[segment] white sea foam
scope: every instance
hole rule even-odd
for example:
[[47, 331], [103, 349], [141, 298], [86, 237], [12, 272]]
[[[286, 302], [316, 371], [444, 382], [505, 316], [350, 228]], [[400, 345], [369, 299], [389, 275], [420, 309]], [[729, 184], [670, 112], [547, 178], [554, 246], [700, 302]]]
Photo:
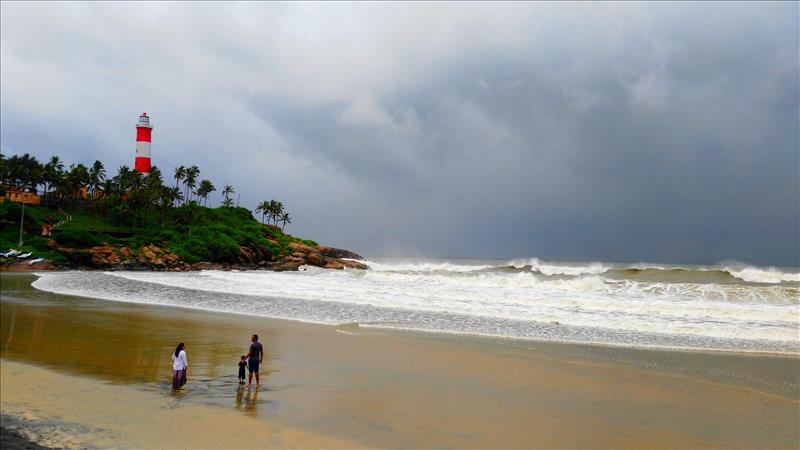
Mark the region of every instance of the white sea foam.
[[748, 266], [740, 268], [725, 268], [725, 270], [733, 276], [747, 282], [756, 283], [768, 283], [775, 284], [783, 282], [800, 282], [800, 273], [789, 273], [781, 271], [773, 267], [763, 268]]
[[482, 265], [460, 264], [445, 262], [418, 262], [387, 264], [374, 261], [367, 261], [368, 266], [374, 271], [384, 272], [403, 273], [469, 273], [489, 269], [495, 267], [492, 265]]
[[546, 263], [542, 262], [537, 258], [532, 258], [528, 259], [516, 259], [509, 262], [509, 265], [519, 269], [529, 267], [531, 271], [541, 273], [548, 276], [557, 275], [568, 275], [572, 276], [585, 275], [592, 275], [601, 274], [607, 271], [611, 267], [598, 262], [594, 262], [587, 264], [566, 264]]
[[785, 282], [796, 283], [800, 283], [800, 273], [783, 271], [775, 267], [760, 267], [750, 266], [743, 264], [723, 264], [716, 266], [676, 266], [642, 263], [637, 263], [626, 267], [642, 271], [646, 270], [671, 271], [678, 270], [697, 273], [724, 272], [735, 278], [749, 283], [778, 284]]
[[[119, 300], [178, 306], [327, 323], [354, 322], [405, 328], [540, 339], [602, 342], [629, 345], [644, 343], [661, 346], [798, 352], [800, 348], [799, 287], [791, 284], [795, 279], [780, 271], [779, 282], [764, 286], [763, 275], [751, 284], [684, 280], [657, 282], [606, 276], [611, 264], [566, 265], [529, 260], [506, 264], [428, 262], [395, 264], [369, 261], [371, 271], [352, 270], [334, 271], [305, 266], [295, 273], [216, 271], [180, 273], [154, 272], [129, 272], [44, 274], [34, 287], [55, 292]], [[531, 270], [503, 270], [510, 265]], [[771, 275], [771, 269], [757, 269]]]

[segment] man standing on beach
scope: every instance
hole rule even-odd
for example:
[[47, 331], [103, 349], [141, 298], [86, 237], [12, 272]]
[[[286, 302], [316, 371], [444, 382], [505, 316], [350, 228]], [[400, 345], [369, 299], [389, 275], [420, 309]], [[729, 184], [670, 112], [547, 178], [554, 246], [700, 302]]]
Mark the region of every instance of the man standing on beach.
[[247, 355], [248, 362], [249, 376], [247, 385], [248, 389], [251, 385], [254, 372], [255, 374], [257, 387], [260, 387], [259, 368], [260, 363], [263, 362], [263, 346], [258, 340], [258, 335], [254, 333], [251, 337], [251, 343], [249, 351]]

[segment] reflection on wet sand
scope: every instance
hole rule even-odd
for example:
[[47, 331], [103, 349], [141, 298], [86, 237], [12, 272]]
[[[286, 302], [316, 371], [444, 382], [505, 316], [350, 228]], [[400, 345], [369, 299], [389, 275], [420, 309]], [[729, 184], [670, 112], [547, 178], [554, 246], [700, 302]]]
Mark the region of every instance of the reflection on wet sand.
[[95, 379], [70, 375], [4, 359], [1, 367], [2, 410], [5, 417], [12, 417], [13, 425], [21, 428], [26, 436], [48, 447], [69, 448], [252, 448], [266, 447], [287, 448], [353, 448], [355, 443], [312, 433], [288, 426], [257, 419], [251, 415], [239, 413], [233, 410], [187, 402], [180, 397], [139, 390], [129, 384], [97, 383]]
[[237, 407], [237, 409], [242, 409], [243, 394], [244, 392], [243, 388], [240, 386], [241, 387], [237, 388], [236, 394], [236, 398], [235, 403]]
[[[98, 308], [90, 311], [81, 300], [43, 293], [46, 303], [33, 305], [23, 297], [17, 297], [24, 292], [24, 277], [4, 277], [3, 284], [2, 331], [4, 355], [38, 362], [50, 366], [123, 383], [166, 383], [171, 380], [172, 368], [170, 356], [178, 342], [185, 341], [190, 365], [189, 382], [203, 382], [217, 385], [235, 382], [238, 357], [249, 344], [249, 334], [242, 331], [242, 320], [233, 316], [224, 316], [212, 327], [192, 319], [194, 312], [156, 308], [119, 307]], [[270, 363], [269, 330], [264, 330], [265, 340], [265, 366]], [[77, 303], [82, 304], [77, 308], [72, 307]]]
[[246, 395], [244, 401], [244, 410], [250, 412], [255, 412], [257, 406], [259, 390], [257, 389], [250, 389], [244, 388], [241, 390], [246, 390]]
[[15, 327], [16, 317], [17, 312], [15, 310], [11, 312], [11, 317], [8, 332], [8, 336], [5, 342], [4, 351], [8, 352], [11, 341], [13, 337]]
[[239, 386], [236, 391], [235, 404], [237, 409], [247, 412], [254, 413], [256, 410], [258, 402], [259, 388], [248, 388], [243, 386]]

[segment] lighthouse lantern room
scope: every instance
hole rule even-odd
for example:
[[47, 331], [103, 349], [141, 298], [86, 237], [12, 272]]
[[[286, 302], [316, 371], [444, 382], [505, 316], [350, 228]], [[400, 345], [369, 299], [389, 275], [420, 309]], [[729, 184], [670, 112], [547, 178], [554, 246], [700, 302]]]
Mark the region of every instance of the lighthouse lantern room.
[[148, 174], [150, 172], [151, 162], [151, 134], [153, 126], [150, 122], [150, 118], [145, 111], [139, 118], [139, 120], [136, 126], [137, 133], [136, 148], [136, 155], [134, 169], [144, 174]]

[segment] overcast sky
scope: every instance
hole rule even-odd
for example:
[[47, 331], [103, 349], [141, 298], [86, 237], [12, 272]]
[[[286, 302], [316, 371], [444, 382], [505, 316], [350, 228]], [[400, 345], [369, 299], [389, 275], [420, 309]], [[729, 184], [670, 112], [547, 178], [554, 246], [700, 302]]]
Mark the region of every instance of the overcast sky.
[[230, 182], [241, 195], [241, 205], [251, 207], [263, 199], [282, 199], [293, 218], [290, 233], [369, 255], [432, 256], [711, 263], [729, 259], [759, 264], [797, 265], [800, 251], [800, 200], [798, 3], [393, 3], [325, 4], [303, 3], [1, 3], [0, 8], [0, 146], [4, 155], [28, 152], [44, 160], [56, 153], [69, 163], [102, 160], [114, 173], [121, 164], [133, 166], [136, 117], [145, 110], [154, 122], [152, 158], [170, 179], [174, 166], [195, 164], [219, 188]]

